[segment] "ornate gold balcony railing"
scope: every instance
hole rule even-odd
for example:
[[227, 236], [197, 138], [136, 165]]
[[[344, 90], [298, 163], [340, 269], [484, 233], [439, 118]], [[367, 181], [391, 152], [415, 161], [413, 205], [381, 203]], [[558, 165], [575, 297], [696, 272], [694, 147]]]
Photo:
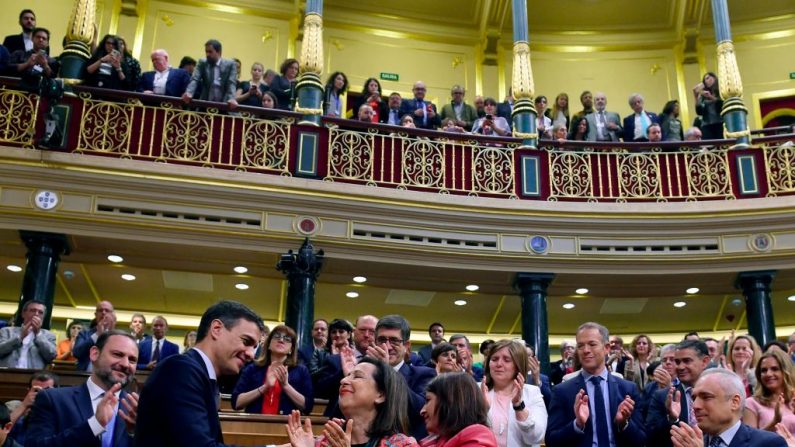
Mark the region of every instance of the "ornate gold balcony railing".
[[37, 121], [37, 115], [39, 107], [39, 95], [29, 94], [2, 86], [0, 90], [0, 143], [14, 143], [22, 145], [26, 147], [33, 147], [35, 126]]

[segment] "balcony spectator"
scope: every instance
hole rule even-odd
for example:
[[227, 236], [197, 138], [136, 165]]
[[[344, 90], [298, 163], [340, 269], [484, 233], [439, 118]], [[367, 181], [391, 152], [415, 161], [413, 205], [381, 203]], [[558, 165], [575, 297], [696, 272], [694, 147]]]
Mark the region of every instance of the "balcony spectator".
[[56, 355], [55, 334], [41, 327], [45, 316], [46, 308], [43, 302], [35, 300], [30, 300], [25, 303], [22, 310], [22, 323], [20, 327], [7, 327], [0, 329], [0, 367], [12, 368], [43, 369], [50, 364]]
[[660, 123], [659, 118], [654, 112], [648, 112], [644, 110], [644, 97], [638, 93], [634, 93], [629, 96], [628, 103], [634, 113], [625, 117], [623, 121], [623, 138], [625, 142], [639, 142], [648, 141], [646, 136], [648, 127], [653, 123]]
[[563, 142], [567, 140], [567, 126], [561, 123], [553, 125], [552, 135], [553, 133], [553, 139], [558, 141]]
[[236, 70], [236, 73], [237, 71], [239, 78], [242, 73], [242, 63], [240, 59], [238, 58], [232, 58], [232, 60], [235, 64]]
[[474, 100], [473, 104], [477, 115], [477, 118], [481, 118], [486, 115], [485, 114], [485, 110], [484, 97], [480, 95], [477, 95]]
[[379, 81], [374, 78], [370, 78], [365, 81], [362, 89], [361, 96], [355, 106], [357, 111], [361, 109], [361, 105], [368, 104], [374, 112], [374, 113], [370, 120], [375, 123], [384, 122], [389, 112], [389, 106], [382, 100], [382, 88]]
[[125, 77], [123, 84], [124, 90], [133, 91], [137, 88], [142, 72], [139, 61], [133, 57], [125, 40], [122, 36], [117, 36], [119, 46], [119, 50], [122, 54], [121, 67], [124, 73]]
[[451, 89], [451, 103], [443, 105], [440, 115], [441, 120], [450, 119], [454, 121], [454, 127], [462, 128], [462, 130], [467, 130], [471, 129], [474, 122], [478, 117], [473, 107], [464, 101], [465, 93], [464, 88], [459, 85], [454, 85]]
[[445, 118], [442, 123], [441, 131], [455, 133], [466, 133], [465, 129], [459, 126], [457, 126], [454, 120], [450, 118]]
[[414, 118], [415, 126], [424, 129], [436, 129], [441, 123], [436, 106], [431, 102], [425, 99], [427, 89], [425, 83], [421, 81], [417, 81], [414, 85], [413, 89], [414, 97], [410, 99], [403, 100], [401, 107], [401, 114], [411, 114]]
[[400, 112], [400, 108], [402, 101], [400, 94], [396, 92], [392, 92], [389, 97], [388, 102], [388, 107], [386, 115], [382, 117], [382, 123], [393, 125], [400, 125], [401, 123], [400, 119], [401, 115]]
[[325, 88], [325, 115], [340, 118], [344, 117], [344, 112], [342, 108], [342, 104], [341, 95], [347, 91], [348, 87], [348, 80], [345, 74], [341, 72], [334, 72], [328, 79]]
[[10, 55], [8, 51], [4, 46], [0, 45], [0, 76], [5, 76], [7, 71], [10, 58]]
[[294, 330], [284, 325], [279, 325], [273, 329], [266, 340], [265, 345], [268, 349], [263, 349], [257, 359], [251, 364], [244, 368], [232, 394], [232, 404], [235, 409], [244, 409], [248, 413], [289, 415], [294, 409], [307, 414], [311, 409], [314, 403], [312, 384], [309, 372], [306, 366], [298, 363], [296, 346], [297, 338]]
[[702, 134], [701, 130], [697, 127], [690, 127], [685, 133], [685, 141], [701, 141], [702, 139]]
[[278, 109], [279, 105], [278, 100], [275, 95], [272, 91], [268, 91], [263, 94], [261, 106], [267, 109]]
[[67, 329], [67, 333], [68, 337], [58, 343], [56, 358], [58, 360], [70, 362], [76, 362], [77, 358], [73, 354], [74, 346], [78, 335], [83, 329], [83, 323], [77, 320], [73, 320], [69, 325]]
[[[19, 24], [22, 29], [22, 34], [16, 34], [5, 36], [2, 46], [3, 45], [11, 55], [17, 51], [31, 51], [33, 48], [33, 31], [37, 25], [35, 13], [29, 9], [23, 9], [19, 15]], [[47, 47], [47, 53], [49, 53], [49, 47]]]
[[663, 141], [680, 141], [684, 140], [682, 124], [679, 118], [680, 112], [680, 106], [678, 100], [671, 100], [666, 103], [660, 116]]
[[292, 100], [299, 70], [299, 64], [297, 59], [289, 58], [282, 63], [280, 69], [280, 75], [276, 75], [269, 85], [270, 89], [275, 95], [277, 99], [276, 107], [285, 110], [292, 110]]
[[514, 99], [512, 93], [512, 87], [510, 87], [505, 97], [503, 102], [497, 105], [497, 116], [503, 117], [510, 126], [512, 119], [512, 114], [514, 106]]
[[368, 104], [363, 104], [358, 108], [357, 119], [358, 121], [371, 123], [373, 122], [372, 118], [374, 113], [373, 108]]
[[416, 128], [413, 117], [412, 116], [407, 114], [408, 115], [404, 115], [401, 119], [400, 125], [403, 127], [414, 128]]
[[181, 97], [185, 91], [190, 81], [191, 76], [188, 72], [182, 69], [169, 67], [169, 54], [164, 49], [157, 49], [151, 53], [151, 59], [154, 70], [143, 73], [138, 84], [138, 91], [147, 94], [154, 94], [175, 97]]
[[262, 105], [263, 94], [269, 89], [263, 79], [264, 67], [260, 62], [255, 62], [251, 68], [251, 80], [240, 82], [236, 94], [236, 99], [238, 103], [242, 105], [258, 107]]
[[717, 76], [713, 72], [708, 72], [703, 77], [701, 83], [696, 86], [695, 90], [697, 98], [696, 109], [696, 113], [701, 116], [701, 130], [703, 134], [703, 138], [708, 140], [715, 139], [723, 139], [723, 123], [721, 113], [723, 102], [720, 96], [719, 85]]
[[572, 134], [575, 129], [574, 128], [577, 124], [578, 119], [586, 116], [594, 111], [593, 106], [593, 94], [589, 90], [585, 90], [580, 94], [580, 99], [583, 109], [570, 117], [569, 124], [569, 133]]
[[190, 82], [182, 98], [184, 102], [190, 103], [199, 88], [198, 99], [206, 101], [227, 103], [232, 110], [238, 105], [235, 98], [238, 76], [235, 63], [231, 60], [222, 58], [222, 43], [212, 38], [205, 43], [205, 52], [206, 58], [200, 60], [193, 74]]
[[484, 100], [486, 116], [475, 121], [471, 132], [475, 134], [490, 135], [505, 136], [510, 134], [510, 128], [505, 118], [496, 115], [497, 104], [495, 100], [489, 97]]
[[588, 121], [586, 117], [579, 117], [572, 120], [573, 126], [568, 136], [568, 140], [575, 141], [587, 141], [587, 136], [589, 132], [589, 125]]
[[536, 123], [538, 136], [545, 139], [551, 138], [552, 123], [550, 118], [546, 116], [547, 99], [544, 95], [540, 95], [535, 98], [534, 102], [537, 113]]
[[87, 61], [86, 74], [84, 79], [86, 85], [100, 88], [123, 90], [126, 76], [122, 67], [122, 60], [123, 56], [120, 50], [120, 44], [118, 38], [113, 35], [109, 34], [104, 36], [91, 58]]
[[277, 74], [274, 70], [270, 69], [267, 69], [264, 74], [263, 77], [263, 81], [270, 89], [270, 86], [273, 81], [273, 80]]
[[14, 76], [18, 76], [22, 78], [22, 84], [23, 88], [36, 92], [40, 90], [41, 81], [44, 79], [49, 79], [57, 77], [59, 68], [59, 64], [56, 59], [49, 57], [46, 50], [48, 46], [50, 34], [48, 30], [43, 28], [37, 28], [32, 31], [33, 37], [33, 46], [31, 50], [23, 51], [17, 51], [12, 54], [9, 61]]
[[652, 123], [647, 129], [647, 140], [650, 142], [662, 142], [662, 133], [661, 126], [656, 123]]
[[597, 92], [594, 96], [594, 103], [595, 111], [585, 116], [588, 126], [587, 141], [609, 141], [618, 142], [622, 131], [621, 124], [621, 118], [617, 113], [607, 111], [606, 108], [607, 101], [606, 96], [603, 92]]
[[181, 59], [180, 63], [179, 68], [184, 70], [190, 74], [191, 75], [192, 75], [196, 65], [196, 60], [189, 56], [185, 56]]
[[567, 93], [561, 93], [556, 96], [555, 102], [551, 110], [551, 117], [553, 125], [557, 124], [563, 124], [567, 130], [568, 129], [569, 121], [569, 98]]

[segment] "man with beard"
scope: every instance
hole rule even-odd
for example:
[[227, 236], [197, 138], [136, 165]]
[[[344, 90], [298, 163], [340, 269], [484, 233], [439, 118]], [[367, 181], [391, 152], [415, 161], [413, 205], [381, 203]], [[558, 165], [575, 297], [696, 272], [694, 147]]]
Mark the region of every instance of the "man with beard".
[[39, 447], [49, 447], [108, 446], [125, 447], [134, 445], [132, 435], [135, 428], [138, 403], [138, 394], [121, 391], [135, 375], [138, 352], [138, 347], [132, 336], [122, 331], [110, 330], [101, 334], [90, 350], [90, 358], [94, 370], [84, 385], [62, 388], [52, 388], [43, 390], [37, 394], [34, 405], [28, 418], [29, 422], [26, 438], [26, 446]]

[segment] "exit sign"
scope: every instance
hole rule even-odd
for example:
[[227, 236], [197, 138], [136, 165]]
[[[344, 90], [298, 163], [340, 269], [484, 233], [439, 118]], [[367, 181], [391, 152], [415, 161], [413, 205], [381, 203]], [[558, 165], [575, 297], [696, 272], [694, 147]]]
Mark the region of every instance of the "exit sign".
[[790, 72], [789, 74], [789, 78], [791, 79], [795, 79], [795, 72]]
[[[395, 73], [391, 73], [381, 72], [380, 75], [380, 80], [398, 81], [399, 79], [399, 75]], [[791, 77], [795, 74], [795, 73], [791, 73]]]

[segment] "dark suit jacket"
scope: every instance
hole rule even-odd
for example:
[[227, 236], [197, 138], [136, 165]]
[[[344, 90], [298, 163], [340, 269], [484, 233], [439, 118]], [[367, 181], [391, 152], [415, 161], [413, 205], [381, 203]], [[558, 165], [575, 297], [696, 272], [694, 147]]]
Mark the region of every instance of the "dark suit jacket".
[[223, 438], [216, 403], [216, 389], [210, 379], [205, 365], [199, 353], [192, 349], [181, 355], [173, 356], [160, 363], [147, 380], [140, 395], [135, 436], [135, 445], [141, 447], [167, 446], [172, 447], [223, 447]]
[[313, 344], [309, 344], [301, 347], [298, 351], [298, 358], [300, 363], [307, 365], [309, 365], [311, 361], [314, 354], [315, 348]]
[[[28, 417], [28, 427], [26, 435], [26, 446], [35, 447], [48, 447], [101, 446], [100, 438], [94, 435], [89, 425], [88, 421], [94, 414], [89, 392], [86, 383], [78, 386], [47, 389], [37, 394], [33, 408]], [[121, 417], [117, 417], [115, 421], [113, 446], [126, 447], [134, 445], [132, 438], [126, 431], [125, 422]], [[124, 397], [123, 391], [120, 398]]]
[[[25, 51], [25, 48], [23, 36], [20, 32], [20, 34], [9, 35], [5, 37], [2, 45], [12, 54], [17, 51]], [[46, 49], [48, 55], [50, 52], [50, 48], [49, 45]]]
[[742, 423], [729, 446], [730, 447], [786, 447], [787, 444], [783, 437], [775, 433], [755, 429]]
[[73, 350], [73, 354], [77, 359], [77, 370], [86, 371], [90, 362], [89, 353], [91, 348], [95, 343], [91, 336], [96, 333], [96, 329], [85, 329], [79, 333], [75, 341], [75, 344]]
[[[146, 367], [151, 360], [152, 353], [152, 349], [154, 341], [154, 337], [145, 337], [139, 344], [139, 355], [137, 369], [146, 369]], [[179, 346], [164, 339], [164, 343], [161, 344], [160, 359], [158, 364], [168, 357], [180, 354], [179, 353]]]
[[313, 378], [314, 391], [315, 396], [328, 399], [329, 402], [324, 412], [324, 416], [329, 417], [342, 417], [337, 405], [339, 396], [339, 388], [343, 375], [341, 364], [341, 359], [339, 354], [329, 354], [324, 356], [317, 373]]
[[[308, 368], [302, 364], [288, 368], [288, 383], [297, 391], [305, 397], [305, 406], [302, 414], [308, 414], [311, 412], [314, 402], [312, 383]], [[252, 363], [244, 368], [236, 385], [232, 393], [232, 405], [235, 407], [239, 395], [263, 385], [268, 367], [261, 367]], [[290, 415], [293, 409], [298, 409], [282, 389], [279, 400], [279, 414], [284, 415]], [[263, 397], [259, 397], [245, 408], [246, 413], [260, 414], [262, 411]]]
[[509, 124], [512, 123], [512, 110], [511, 105], [506, 101], [497, 104], [497, 116], [501, 116], [507, 120]]
[[549, 377], [552, 385], [556, 385], [562, 382], [562, 379], [566, 373], [564, 369], [562, 360], [557, 361], [550, 364], [550, 372]]
[[[590, 417], [586, 424], [584, 433], [580, 434], [574, 429], [574, 405], [575, 397], [581, 389], [587, 389], [582, 374], [556, 386], [552, 390], [552, 399], [549, 410], [549, 415], [545, 441], [547, 447], [591, 447], [593, 437], [593, 430]], [[610, 412], [608, 416], [610, 420], [614, 420], [618, 406], [627, 394], [637, 403], [639, 394], [636, 384], [608, 374], [608, 393]], [[612, 428], [615, 438], [617, 447], [627, 447], [644, 446], [646, 438], [639, 412], [635, 410], [630, 419], [629, 425], [621, 432], [615, 424]]]
[[[186, 90], [191, 78], [190, 74], [185, 70], [177, 68], [170, 68], [166, 85], [165, 96], [180, 97]], [[152, 91], [154, 87], [153, 84], [155, 75], [155, 71], [148, 71], [143, 74], [138, 84], [137, 90], [140, 92], [147, 91]]]
[[416, 127], [426, 129], [435, 129], [439, 127], [441, 123], [441, 120], [436, 107], [432, 102], [427, 99], [423, 101], [426, 108], [430, 105], [435, 114], [433, 118], [428, 117], [427, 123], [423, 124], [422, 118], [414, 115], [414, 111], [418, 109], [418, 101], [414, 98], [409, 99], [404, 99], [401, 104], [400, 111], [400, 116], [408, 114], [412, 116]]
[[406, 380], [406, 384], [408, 385], [410, 406], [409, 417], [411, 428], [410, 434], [417, 439], [422, 439], [428, 435], [425, 425], [424, 420], [420, 414], [421, 409], [425, 404], [425, 391], [429, 382], [436, 376], [436, 370], [427, 367], [415, 366], [404, 363], [399, 370], [401, 374]]
[[[195, 68], [191, 79], [185, 91], [192, 95], [194, 99], [208, 100], [210, 93], [211, 67], [205, 58], [199, 60], [198, 64]], [[235, 98], [238, 79], [238, 75], [235, 62], [231, 60], [221, 58], [218, 62], [221, 81], [221, 88], [223, 96], [222, 101], [223, 103]]]
[[[665, 402], [667, 398], [668, 389], [661, 389], [654, 392], [650, 400], [645, 422], [646, 431], [648, 436], [648, 447], [668, 447], [672, 446], [670, 435], [670, 429], [673, 424], [668, 422], [668, 415], [665, 406]], [[685, 394], [685, 388], [683, 384], [679, 384], [676, 388], [676, 392], [681, 394], [681, 410], [679, 420], [688, 423], [688, 418], [689, 410]]]
[[[647, 141], [646, 137], [636, 140], [634, 140], [635, 124], [635, 116], [634, 112], [623, 119], [623, 139], [625, 142], [640, 141]], [[649, 116], [651, 123], [655, 123], [660, 124], [660, 120], [657, 114], [651, 112], [645, 111], [648, 116]]]
[[419, 358], [417, 362], [413, 362], [411, 363], [417, 366], [429, 366], [431, 362], [432, 345], [429, 344], [422, 347], [417, 353], [417, 355]]

